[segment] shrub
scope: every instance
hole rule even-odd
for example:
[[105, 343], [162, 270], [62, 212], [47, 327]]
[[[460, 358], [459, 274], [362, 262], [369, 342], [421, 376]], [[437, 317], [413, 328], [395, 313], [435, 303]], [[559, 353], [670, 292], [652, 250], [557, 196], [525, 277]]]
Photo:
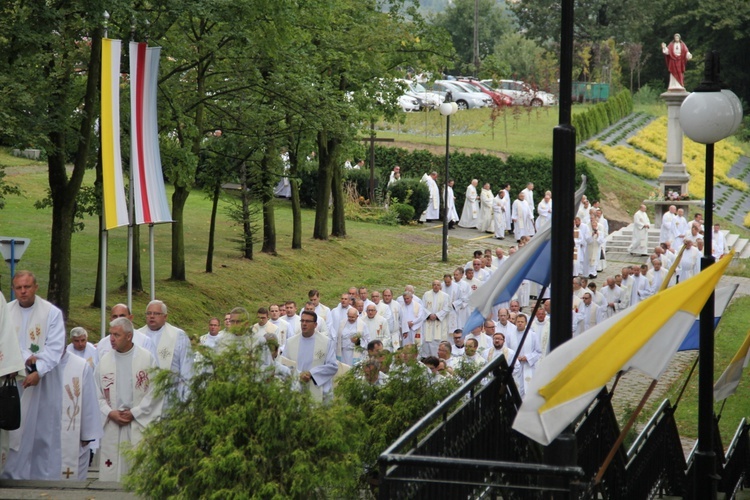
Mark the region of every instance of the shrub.
[[392, 203], [389, 208], [396, 213], [399, 223], [403, 224], [407, 224], [414, 219], [415, 211], [414, 207], [410, 205], [402, 203]]
[[[355, 184], [358, 193], [366, 199], [369, 199], [370, 173], [369, 167], [364, 169], [348, 169], [344, 170], [344, 180]], [[382, 182], [380, 176], [380, 169], [376, 168], [375, 171], [375, 189], [377, 190], [379, 184]]]
[[425, 184], [416, 179], [403, 179], [391, 185], [389, 190], [391, 199], [397, 199], [412, 206], [414, 210], [413, 219], [417, 219], [426, 209], [429, 201], [429, 190]]

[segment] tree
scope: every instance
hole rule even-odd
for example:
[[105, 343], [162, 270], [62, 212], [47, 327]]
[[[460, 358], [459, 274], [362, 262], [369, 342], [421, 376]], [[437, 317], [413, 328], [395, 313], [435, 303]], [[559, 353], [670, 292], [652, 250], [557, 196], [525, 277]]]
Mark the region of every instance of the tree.
[[[475, 0], [456, 0], [447, 7], [442, 13], [435, 15], [433, 21], [435, 25], [444, 29], [450, 34], [456, 53], [453, 63], [455, 71], [459, 74], [469, 74], [476, 75], [474, 60], [474, 22]], [[493, 0], [478, 0], [480, 14], [478, 30], [479, 56], [481, 61], [495, 53], [496, 43], [504, 34], [511, 32], [511, 23], [509, 13], [497, 2]]]
[[225, 349], [220, 355], [210, 349], [201, 351], [204, 361], [191, 381], [189, 394], [185, 401], [174, 404], [164, 417], [146, 430], [142, 443], [132, 455], [133, 467], [126, 483], [139, 494], [155, 498], [173, 497], [200, 498], [209, 495], [214, 498], [355, 498], [360, 463], [357, 451], [362, 429], [361, 414], [344, 405], [318, 405], [307, 394], [291, 388], [291, 380], [279, 380], [258, 363], [261, 354], [241, 347]]
[[[6, 123], [6, 133], [17, 142], [32, 144], [46, 151], [52, 216], [48, 299], [59, 307], [66, 317], [69, 310], [71, 270], [71, 240], [75, 222], [77, 201], [85, 170], [89, 167], [97, 100], [101, 47], [101, 6], [96, 0], [79, 0], [65, 3], [5, 2], [0, 27], [0, 50], [7, 56], [0, 60], [0, 108], [13, 119]], [[72, 163], [72, 173], [66, 169]]]

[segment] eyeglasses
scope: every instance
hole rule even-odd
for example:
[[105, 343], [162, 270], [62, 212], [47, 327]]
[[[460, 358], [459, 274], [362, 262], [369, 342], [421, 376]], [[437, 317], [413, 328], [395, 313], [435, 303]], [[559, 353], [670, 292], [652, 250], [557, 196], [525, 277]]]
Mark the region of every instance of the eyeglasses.
[[161, 316], [165, 314], [161, 312], [157, 312], [150, 311], [146, 312], [146, 316]]

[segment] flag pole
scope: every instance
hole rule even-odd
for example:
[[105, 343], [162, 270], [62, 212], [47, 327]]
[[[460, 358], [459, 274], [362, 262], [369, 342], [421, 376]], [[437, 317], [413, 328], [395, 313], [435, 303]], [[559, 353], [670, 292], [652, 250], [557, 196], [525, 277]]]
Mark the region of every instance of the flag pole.
[[689, 373], [687, 378], [684, 383], [677, 397], [673, 406], [673, 409], [677, 410], [676, 409], [692, 376], [698, 364], [699, 356], [697, 356]]
[[150, 300], [155, 300], [155, 273], [154, 242], [154, 223], [149, 224], [149, 247], [150, 269]]
[[593, 481], [592, 487], [601, 483], [602, 478], [613, 459], [617, 451], [622, 444], [627, 434], [634, 424], [636, 419], [642, 410], [655, 387], [658, 381], [657, 379], [653, 379], [646, 392], [640, 401], [638, 406], [631, 416], [626, 424], [622, 429], [621, 432], [603, 463]]
[[[101, 267], [100, 272], [101, 276], [100, 291], [100, 338], [103, 338], [106, 330], [106, 311], [107, 297], [106, 293], [107, 283], [107, 244], [108, 232], [106, 228], [106, 217], [104, 199], [102, 195], [102, 215], [100, 224], [101, 238]], [[108, 23], [111, 15], [105, 10], [103, 14], [103, 38], [108, 38]], [[99, 158], [101, 158], [101, 148]]]

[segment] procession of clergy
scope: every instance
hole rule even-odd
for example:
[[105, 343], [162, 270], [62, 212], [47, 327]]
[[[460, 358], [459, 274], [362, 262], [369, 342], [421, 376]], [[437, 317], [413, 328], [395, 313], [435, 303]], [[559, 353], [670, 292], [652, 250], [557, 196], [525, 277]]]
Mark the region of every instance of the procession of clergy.
[[[16, 271], [12, 284], [16, 299], [8, 304], [0, 293], [0, 377], [3, 384], [16, 379], [21, 396], [21, 426], [14, 430], [0, 430], [0, 477], [14, 479], [85, 479], [93, 447], [99, 447], [99, 480], [119, 481], [129, 468], [122, 451], [139, 442], [145, 428], [160, 417], [170, 400], [154, 395], [154, 369], [160, 368], [174, 373], [174, 397], [184, 398], [200, 351], [238, 346], [261, 346], [263, 366], [321, 401], [332, 396], [335, 379], [354, 365], [362, 365], [361, 376], [372, 385], [386, 385], [390, 366], [385, 360], [388, 352], [421, 359], [426, 377], [435, 380], [451, 376], [462, 364], [481, 365], [502, 354], [509, 363], [520, 350], [512, 373], [522, 396], [538, 362], [549, 351], [550, 299], [545, 300], [533, 319], [528, 338], [521, 344], [537, 285], [525, 281], [510, 302], [497, 305], [485, 323], [469, 333], [461, 330], [472, 312], [470, 296], [495, 273], [502, 273], [508, 258], [538, 230], [550, 223], [551, 203], [549, 194], [534, 208], [532, 183], [518, 195], [507, 221], [507, 188], [500, 191], [489, 206], [490, 190], [486, 183], [476, 207], [476, 179], [469, 187], [460, 224], [505, 237], [506, 228], [511, 228], [518, 246], [474, 251], [474, 259], [435, 280], [420, 298], [410, 284], [394, 296], [393, 290], [374, 291], [353, 287], [340, 295], [337, 307], [329, 308], [321, 303], [319, 291], [311, 289], [299, 315], [295, 300], [258, 308], [254, 325], [246, 309], [236, 308], [224, 315], [224, 330], [218, 317], [209, 319], [209, 331], [198, 340], [202, 348], [193, 349], [188, 334], [168, 322], [168, 307], [158, 299], [149, 303], [145, 312], [146, 325], [135, 330], [132, 313], [123, 303], [110, 308], [109, 334], [95, 346], [87, 341], [87, 332], [78, 326], [69, 332], [70, 344], [65, 347], [65, 326], [61, 310], [37, 295], [36, 277], [29, 271]], [[698, 272], [703, 228], [699, 216], [683, 225], [680, 212], [671, 208], [662, 224], [662, 243], [649, 253], [640, 230], [649, 228], [644, 206], [636, 215], [632, 253], [649, 256], [645, 264], [622, 267], [622, 272], [604, 279], [600, 288], [590, 281], [605, 268], [605, 238], [609, 227], [600, 207], [583, 198], [574, 221], [576, 269], [573, 281], [573, 336], [658, 292], [680, 249], [684, 245], [678, 274], [670, 281], [685, 280]], [[714, 236], [720, 257], [724, 253], [716, 226]]]

